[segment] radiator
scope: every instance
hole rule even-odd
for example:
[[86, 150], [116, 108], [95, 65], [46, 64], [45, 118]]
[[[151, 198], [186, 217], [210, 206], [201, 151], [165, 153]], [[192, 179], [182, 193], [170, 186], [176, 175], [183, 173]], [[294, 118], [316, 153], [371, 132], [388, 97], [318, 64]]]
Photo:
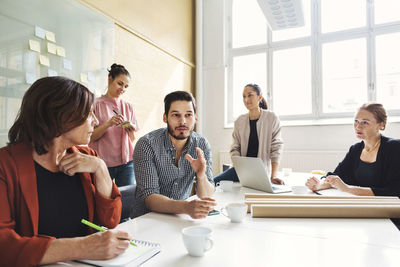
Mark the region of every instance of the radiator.
[[[309, 172], [312, 170], [316, 170], [333, 171], [340, 161], [345, 157], [346, 151], [284, 151], [280, 162], [279, 171], [283, 168], [290, 168], [294, 171], [301, 172]], [[222, 172], [222, 168], [223, 164], [231, 164], [231, 160], [230, 155], [228, 151], [219, 151], [219, 172]]]
[[302, 172], [309, 172], [312, 170], [316, 170], [333, 171], [340, 161], [345, 157], [346, 151], [284, 151], [281, 160], [280, 164], [280, 168], [292, 168], [293, 171]]

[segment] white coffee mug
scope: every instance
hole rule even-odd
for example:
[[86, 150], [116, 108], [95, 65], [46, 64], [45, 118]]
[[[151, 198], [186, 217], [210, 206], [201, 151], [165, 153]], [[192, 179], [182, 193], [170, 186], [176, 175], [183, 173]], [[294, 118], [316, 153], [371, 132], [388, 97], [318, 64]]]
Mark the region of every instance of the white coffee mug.
[[[242, 221], [245, 217], [247, 213], [248, 207], [245, 203], [230, 203], [225, 207], [221, 209], [221, 213], [225, 216], [231, 219], [231, 222], [238, 223]], [[227, 213], [226, 215], [224, 211], [228, 212]]]
[[227, 180], [223, 180], [219, 182], [218, 181], [217, 186], [220, 188], [225, 192], [229, 192], [232, 191], [233, 187], [233, 181]]
[[193, 226], [182, 229], [182, 236], [184, 244], [190, 256], [200, 257], [203, 256], [206, 251], [210, 250], [213, 246], [213, 242], [211, 239], [211, 235], [212, 231], [210, 228], [201, 226]]

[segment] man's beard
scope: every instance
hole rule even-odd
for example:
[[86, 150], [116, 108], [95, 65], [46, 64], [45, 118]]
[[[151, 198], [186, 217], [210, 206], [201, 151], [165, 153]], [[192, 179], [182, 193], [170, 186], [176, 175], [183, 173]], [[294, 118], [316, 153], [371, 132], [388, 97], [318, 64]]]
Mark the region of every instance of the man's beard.
[[170, 126], [168, 122], [167, 123], [168, 132], [174, 139], [179, 140], [184, 140], [188, 138], [191, 134], [193, 131], [193, 129], [190, 130], [188, 135], [187, 136], [181, 135], [176, 135], [175, 136], [174, 131]]

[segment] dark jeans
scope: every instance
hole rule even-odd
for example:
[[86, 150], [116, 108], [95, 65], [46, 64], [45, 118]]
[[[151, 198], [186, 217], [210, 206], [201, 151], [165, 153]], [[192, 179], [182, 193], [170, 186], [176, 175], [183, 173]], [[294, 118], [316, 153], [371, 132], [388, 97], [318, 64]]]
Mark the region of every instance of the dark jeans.
[[116, 180], [115, 181], [115, 182], [118, 187], [127, 185], [134, 184], [135, 180], [134, 170], [134, 166], [132, 161], [129, 162], [125, 164], [113, 167], [109, 167], [108, 170], [111, 178]]
[[215, 177], [214, 178], [214, 183], [216, 184], [222, 180], [229, 180], [235, 182], [239, 182], [239, 180], [236, 172], [234, 168], [232, 167], [225, 171]]

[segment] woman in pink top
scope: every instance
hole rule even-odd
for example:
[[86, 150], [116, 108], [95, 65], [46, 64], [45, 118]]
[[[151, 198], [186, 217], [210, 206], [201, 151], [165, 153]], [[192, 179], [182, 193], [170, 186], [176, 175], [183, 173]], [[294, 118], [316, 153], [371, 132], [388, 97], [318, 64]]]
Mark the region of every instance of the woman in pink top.
[[130, 79], [130, 75], [124, 66], [113, 63], [109, 71], [108, 80], [108, 86], [106, 94], [96, 99], [94, 103], [94, 112], [99, 121], [99, 125], [95, 128], [91, 138], [90, 146], [97, 151], [102, 159], [106, 162], [111, 178], [115, 179], [116, 186], [121, 186], [133, 184], [135, 179], [133, 165], [133, 142], [135, 138], [135, 132], [138, 128], [137, 122], [133, 105], [122, 100], [120, 96], [125, 92], [129, 85]]

